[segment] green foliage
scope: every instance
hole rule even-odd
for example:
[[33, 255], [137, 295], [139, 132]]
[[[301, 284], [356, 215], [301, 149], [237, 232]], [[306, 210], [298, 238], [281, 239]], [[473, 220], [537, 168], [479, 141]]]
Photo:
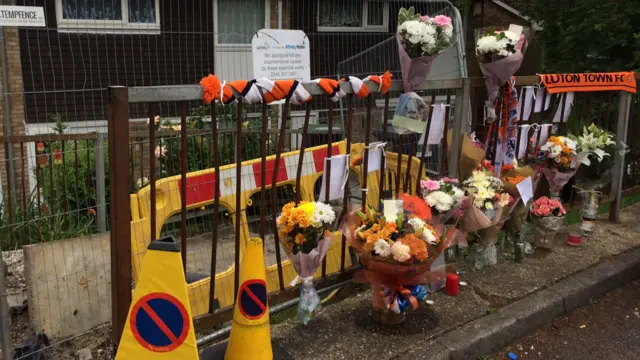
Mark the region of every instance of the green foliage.
[[545, 29], [535, 34], [544, 46], [544, 70], [548, 72], [596, 72], [634, 70], [640, 70], [640, 6], [637, 1], [617, 0], [526, 0], [523, 4], [523, 12], [541, 25]]
[[408, 21], [419, 20], [420, 18], [420, 14], [415, 12], [415, 8], [413, 7], [408, 8], [410, 9], [406, 9], [403, 7], [399, 10], [398, 17], [398, 26], [403, 24], [404, 22]]

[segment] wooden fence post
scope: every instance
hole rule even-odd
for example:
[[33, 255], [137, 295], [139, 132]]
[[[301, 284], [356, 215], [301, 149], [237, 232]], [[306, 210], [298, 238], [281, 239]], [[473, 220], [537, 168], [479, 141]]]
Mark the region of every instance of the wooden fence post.
[[632, 95], [627, 92], [620, 92], [620, 96], [618, 104], [618, 114], [616, 134], [616, 140], [618, 144], [616, 152], [614, 156], [615, 161], [612, 176], [612, 183], [611, 192], [615, 197], [610, 207], [609, 220], [617, 223], [620, 219], [620, 212], [625, 165], [625, 153], [622, 149], [622, 143], [627, 143], [627, 136], [630, 113], [630, 108], [632, 101]]
[[[463, 87], [456, 90], [456, 96], [454, 114], [454, 121], [452, 129], [451, 150], [448, 167], [449, 169], [449, 178], [457, 178], [459, 175], [459, 166], [462, 138], [464, 132], [463, 127], [465, 127], [468, 122], [470, 100], [470, 85], [471, 79], [467, 78], [463, 79]], [[445, 132], [444, 137], [449, 136]]]
[[126, 320], [131, 301], [132, 279], [131, 271], [130, 186], [129, 152], [121, 149], [129, 149], [129, 111], [128, 88], [120, 86], [109, 87], [108, 132], [108, 146], [110, 165], [109, 169], [110, 185], [110, 225], [112, 300], [112, 338], [115, 350], [118, 345]]

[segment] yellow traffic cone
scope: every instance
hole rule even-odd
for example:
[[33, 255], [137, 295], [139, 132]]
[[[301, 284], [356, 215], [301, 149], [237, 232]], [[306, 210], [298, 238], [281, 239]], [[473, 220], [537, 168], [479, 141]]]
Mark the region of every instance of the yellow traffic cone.
[[184, 272], [179, 246], [173, 237], [165, 237], [152, 242], [149, 246], [144, 258], [143, 269], [132, 297], [132, 302], [116, 355], [116, 360], [142, 359], [149, 360], [160, 359], [164, 360], [175, 359], [198, 360], [198, 352]]
[[240, 267], [240, 284], [236, 301], [231, 332], [225, 355], [225, 360], [273, 360], [273, 352], [270, 334], [269, 311], [267, 300], [266, 272], [264, 262], [262, 239], [258, 238], [253, 238], [248, 241]]

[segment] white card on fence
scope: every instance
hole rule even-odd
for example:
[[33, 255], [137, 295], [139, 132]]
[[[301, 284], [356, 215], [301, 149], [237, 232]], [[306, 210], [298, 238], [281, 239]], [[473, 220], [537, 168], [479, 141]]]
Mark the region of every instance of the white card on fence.
[[550, 131], [552, 126], [554, 126], [551, 124], [544, 124], [540, 126], [540, 140], [537, 145], [539, 146], [543, 146], [547, 141], [550, 135]]
[[[561, 122], [563, 123], [567, 121], [570, 115], [573, 103], [574, 97], [574, 92], [567, 92], [569, 93], [562, 94], [558, 108], [556, 111], [553, 121], [555, 123]], [[564, 114], [562, 111], [563, 105], [564, 103]], [[566, 102], [564, 97], [566, 96]], [[561, 118], [562, 115], [562, 120]]]
[[[331, 157], [330, 166], [331, 166], [330, 175], [330, 179], [329, 200], [326, 199], [326, 172], [324, 172], [319, 197], [322, 201], [326, 202], [333, 200], [343, 199], [344, 193], [345, 177], [348, 181], [348, 161], [349, 157], [345, 155], [337, 155]], [[329, 158], [325, 158], [325, 169], [328, 169], [328, 162]]]
[[388, 223], [392, 222], [396, 222], [398, 214], [403, 208], [403, 200], [388, 200], [384, 199], [383, 202], [383, 214], [387, 222]]
[[[534, 88], [530, 86], [522, 87], [521, 95], [519, 101], [524, 103], [524, 110], [522, 116], [522, 120], [527, 121], [529, 120], [533, 108], [534, 98]], [[522, 107], [519, 102], [518, 108]]]
[[[431, 145], [435, 145], [440, 144], [444, 134], [444, 130], [446, 110], [447, 104], [436, 104], [432, 106], [433, 115], [432, 115], [428, 131], [428, 135], [427, 144]], [[423, 133], [419, 143], [423, 145], [425, 137]]]
[[537, 113], [541, 112], [544, 104], [544, 111], [548, 110], [550, 105], [551, 100], [551, 96], [552, 95], [547, 92], [545, 92], [545, 88], [539, 87], [536, 92], [535, 100], [534, 101], [535, 105], [534, 108], [534, 112]]
[[[383, 142], [374, 142], [369, 145], [369, 150], [368, 167], [367, 169], [369, 173], [380, 170], [382, 162], [384, 155], [384, 148], [387, 144]], [[385, 163], [386, 165], [386, 159], [384, 159]]]
[[525, 124], [525, 125], [520, 126], [520, 132], [519, 137], [520, 137], [519, 141], [519, 145], [517, 159], [521, 159], [525, 156], [527, 148], [528, 142], [528, 134], [530, 126], [530, 125]]
[[526, 205], [533, 197], [533, 185], [531, 176], [527, 177], [527, 178], [516, 185], [522, 199], [524, 205], [525, 204]]

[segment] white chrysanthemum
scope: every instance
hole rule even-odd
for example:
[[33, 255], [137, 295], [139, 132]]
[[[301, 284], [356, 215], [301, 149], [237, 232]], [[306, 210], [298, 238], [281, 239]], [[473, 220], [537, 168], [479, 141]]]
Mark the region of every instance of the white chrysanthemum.
[[332, 224], [335, 220], [336, 216], [335, 213], [330, 205], [320, 202], [315, 202], [315, 210], [311, 217], [311, 221], [314, 223], [319, 222], [326, 224]]
[[456, 187], [453, 187], [454, 196], [454, 201], [455, 203], [459, 203], [462, 199], [464, 195], [464, 191]]
[[422, 220], [418, 218], [412, 218], [408, 220], [408, 223], [412, 228], [414, 232], [417, 231], [425, 226], [426, 223]]
[[391, 251], [395, 260], [399, 262], [404, 262], [410, 259], [411, 257], [410, 252], [410, 248], [406, 245], [403, 244], [399, 242], [395, 242], [391, 247]]
[[505, 35], [506, 39], [508, 39], [510, 43], [514, 45], [518, 43], [521, 37], [513, 32], [507, 30], [502, 33]]
[[490, 209], [488, 210], [494, 209], [493, 203], [488, 201], [485, 204], [486, 209]]
[[451, 209], [454, 203], [454, 200], [452, 196], [444, 192], [440, 191], [436, 191], [431, 193], [427, 196], [425, 200], [429, 205], [434, 207], [440, 212], [445, 212]]
[[572, 150], [576, 150], [577, 146], [577, 142], [568, 138], [563, 138], [566, 146]]
[[453, 26], [451, 25], [449, 25], [442, 28], [444, 36], [448, 39], [450, 40], [452, 38], [453, 34]]
[[550, 148], [550, 152], [552, 156], [556, 156], [560, 154], [562, 151], [562, 146], [558, 145], [555, 145]]
[[374, 250], [375, 254], [384, 257], [391, 255], [392, 249], [391, 251], [391, 247], [387, 241], [382, 239], [379, 239], [374, 245]]
[[476, 53], [484, 54], [499, 51], [501, 48], [495, 36], [486, 36], [478, 39], [476, 46]]

